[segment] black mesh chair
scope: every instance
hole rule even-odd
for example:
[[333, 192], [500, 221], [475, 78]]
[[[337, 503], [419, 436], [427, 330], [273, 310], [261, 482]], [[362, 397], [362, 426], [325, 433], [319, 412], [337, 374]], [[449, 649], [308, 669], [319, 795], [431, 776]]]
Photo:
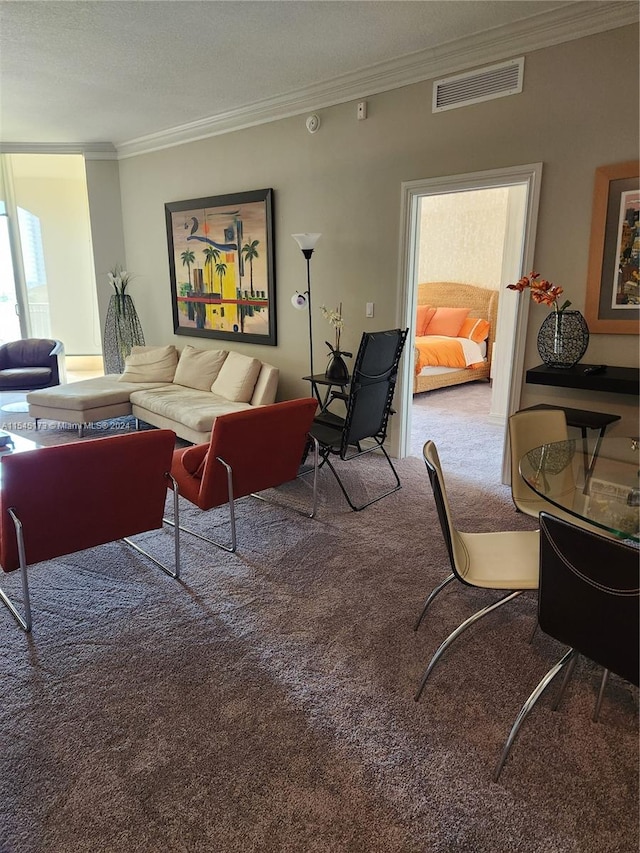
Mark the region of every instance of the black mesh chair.
[[[321, 460], [320, 466], [327, 465], [335, 477], [351, 509], [357, 512], [401, 488], [400, 479], [384, 446], [397, 378], [398, 368], [408, 330], [397, 329], [363, 334], [355, 362], [348, 394], [332, 393], [330, 402], [337, 399], [344, 400], [347, 409], [345, 418], [324, 409], [315, 419], [309, 433], [318, 440]], [[394, 486], [362, 504], [354, 504], [330, 458], [334, 456], [343, 461], [350, 461], [378, 449], [382, 452], [393, 474]]]
[[637, 686], [639, 682], [639, 552], [637, 548], [587, 530], [543, 512], [540, 516], [540, 576], [538, 618], [541, 629], [550, 636], [571, 647], [541, 680], [522, 707], [513, 725], [494, 773], [494, 782], [498, 779], [520, 727], [542, 694], [561, 670], [566, 666], [565, 676], [558, 696], [553, 707], [558, 707], [578, 656], [581, 654], [605, 668], [593, 716], [594, 721], [598, 719], [604, 691], [609, 674], [613, 672]]

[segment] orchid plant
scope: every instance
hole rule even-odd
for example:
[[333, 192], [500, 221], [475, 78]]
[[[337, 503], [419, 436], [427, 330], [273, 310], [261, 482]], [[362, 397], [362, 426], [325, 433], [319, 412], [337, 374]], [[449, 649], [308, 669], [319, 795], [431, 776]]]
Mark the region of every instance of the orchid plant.
[[545, 279], [540, 279], [540, 274], [532, 271], [528, 276], [524, 276], [515, 284], [506, 285], [508, 289], [520, 292], [526, 289], [530, 290], [532, 300], [539, 304], [544, 304], [553, 308], [559, 315], [572, 304], [566, 299], [560, 306], [558, 303], [560, 295], [563, 293], [563, 288], [555, 285]]
[[325, 341], [331, 352], [335, 354], [340, 354], [340, 343], [341, 333], [344, 326], [344, 322], [342, 314], [342, 304], [341, 302], [335, 310], [327, 309], [324, 305], [320, 306], [320, 310], [323, 316], [335, 329], [335, 347], [327, 341]]

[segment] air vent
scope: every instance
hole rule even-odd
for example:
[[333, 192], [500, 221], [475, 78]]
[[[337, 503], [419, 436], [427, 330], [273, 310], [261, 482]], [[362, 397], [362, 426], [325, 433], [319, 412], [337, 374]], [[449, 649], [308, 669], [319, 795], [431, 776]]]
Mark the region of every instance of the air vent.
[[448, 78], [435, 81], [433, 88], [433, 112], [439, 112], [521, 92], [523, 85], [524, 57], [485, 68], [479, 71], [468, 72]]

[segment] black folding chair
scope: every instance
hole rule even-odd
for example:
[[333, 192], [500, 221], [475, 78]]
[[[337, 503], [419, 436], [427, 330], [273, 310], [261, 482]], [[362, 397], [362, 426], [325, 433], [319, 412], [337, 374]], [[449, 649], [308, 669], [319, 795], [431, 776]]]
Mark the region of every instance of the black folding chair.
[[[382, 332], [364, 333], [355, 360], [353, 374], [348, 393], [334, 392], [330, 400], [343, 399], [347, 409], [344, 419], [326, 409], [315, 418], [310, 433], [318, 440], [321, 460], [320, 466], [327, 465], [335, 477], [351, 509], [357, 512], [401, 488], [400, 479], [384, 446], [387, 434], [389, 416], [393, 413], [392, 404], [399, 364], [408, 330], [396, 329]], [[378, 449], [382, 452], [393, 474], [395, 482], [393, 487], [363, 504], [355, 505], [329, 457], [336, 456], [345, 463]]]

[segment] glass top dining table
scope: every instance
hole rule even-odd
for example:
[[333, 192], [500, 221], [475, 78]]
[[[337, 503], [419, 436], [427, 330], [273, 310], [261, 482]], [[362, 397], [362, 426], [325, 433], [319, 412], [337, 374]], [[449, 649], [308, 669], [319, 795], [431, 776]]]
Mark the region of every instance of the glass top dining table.
[[621, 538], [640, 541], [640, 461], [639, 457], [640, 439], [614, 436], [597, 439], [578, 439], [545, 444], [532, 449], [522, 457], [519, 464], [520, 474], [533, 491], [551, 504], [549, 511], [553, 513], [553, 506], [559, 507], [572, 515]]

